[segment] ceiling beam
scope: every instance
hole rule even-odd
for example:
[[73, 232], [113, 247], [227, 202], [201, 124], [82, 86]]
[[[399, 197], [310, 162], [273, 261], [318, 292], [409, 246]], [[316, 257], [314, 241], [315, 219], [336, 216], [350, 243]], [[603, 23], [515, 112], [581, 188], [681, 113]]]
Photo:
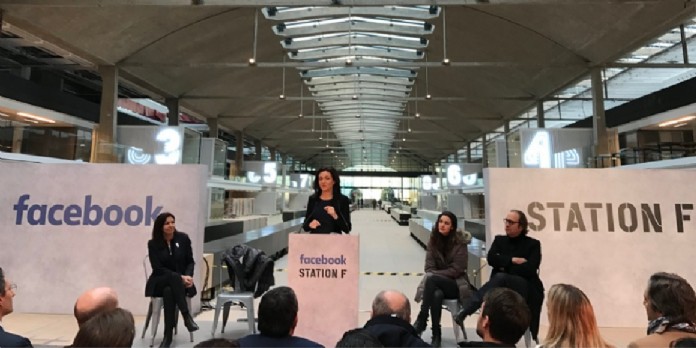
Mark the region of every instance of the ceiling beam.
[[505, 61], [479, 61], [475, 62], [467, 61], [450, 61], [448, 65], [441, 62], [416, 62], [394, 61], [389, 62], [368, 60], [353, 60], [349, 66], [344, 63], [318, 61], [314, 62], [255, 62], [254, 66], [246, 62], [162, 62], [158, 63], [154, 62], [141, 62], [127, 61], [119, 63], [119, 67], [128, 68], [155, 68], [159, 69], [168, 68], [194, 68], [217, 69], [264, 68], [294, 68], [306, 70], [307, 69], [328, 68], [359, 67], [398, 68], [404, 69], [427, 68], [530, 68], [549, 69], [558, 68], [562, 69], [573, 68], [589, 69], [592, 65], [580, 62], [572, 64], [523, 62]]
[[[0, 0], [0, 5], [48, 6], [53, 7], [99, 7], [122, 6], [218, 6], [241, 7], [286, 6], [335, 6], [339, 5], [362, 6], [385, 6], [389, 5], [410, 6], [424, 5], [424, 0], [353, 0], [347, 1], [337, 0], [214, 0]], [[572, 5], [576, 4], [597, 5], [598, 2], [604, 4], [649, 3], [656, 3], [664, 0], [605, 0], [601, 1], [593, 0], [429, 0], [426, 4], [445, 6], [470, 6], [489, 7], [495, 5], [552, 5], [567, 4]]]

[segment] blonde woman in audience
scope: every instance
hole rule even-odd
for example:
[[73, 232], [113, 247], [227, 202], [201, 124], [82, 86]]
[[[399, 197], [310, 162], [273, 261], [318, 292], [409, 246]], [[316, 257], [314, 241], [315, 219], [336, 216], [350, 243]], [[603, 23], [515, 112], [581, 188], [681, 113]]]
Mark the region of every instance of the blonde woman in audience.
[[660, 272], [651, 276], [644, 294], [644, 305], [649, 322], [647, 330], [648, 335], [631, 343], [629, 347], [633, 348], [646, 347], [668, 347], [673, 341], [681, 339], [696, 339], [696, 293], [690, 284], [683, 278], [675, 274]]
[[549, 329], [545, 339], [540, 346], [546, 348], [565, 347], [612, 347], [601, 336], [597, 324], [592, 306], [587, 296], [579, 289], [573, 285], [563, 284], [555, 284], [550, 288], [547, 300], [547, 308], [549, 324]]

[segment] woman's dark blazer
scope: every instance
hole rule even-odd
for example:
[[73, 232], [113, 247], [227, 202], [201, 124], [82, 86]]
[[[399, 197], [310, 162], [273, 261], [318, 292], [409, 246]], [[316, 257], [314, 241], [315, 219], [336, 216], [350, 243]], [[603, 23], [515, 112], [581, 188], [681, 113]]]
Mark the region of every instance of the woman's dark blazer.
[[[350, 233], [352, 226], [350, 216], [350, 199], [343, 194], [339, 194], [337, 198], [335, 195], [331, 202], [331, 206], [333, 206], [338, 216], [338, 220], [334, 220], [333, 226], [320, 226], [322, 233], [339, 232]], [[317, 195], [313, 193], [308, 200], [306, 214], [303, 226], [304, 231], [310, 231], [309, 223], [313, 220], [312, 214], [318, 199], [319, 199]]]
[[[186, 233], [175, 231], [171, 243], [172, 255], [169, 254], [169, 248], [164, 240], [157, 241], [149, 240], [148, 245], [149, 260], [152, 268], [152, 272], [146, 284], [145, 293], [145, 297], [161, 297], [166, 281], [167, 277], [174, 273], [178, 276], [184, 275], [193, 276], [195, 263], [193, 257], [191, 241]], [[187, 296], [192, 297], [197, 293], [195, 285], [186, 289]]]

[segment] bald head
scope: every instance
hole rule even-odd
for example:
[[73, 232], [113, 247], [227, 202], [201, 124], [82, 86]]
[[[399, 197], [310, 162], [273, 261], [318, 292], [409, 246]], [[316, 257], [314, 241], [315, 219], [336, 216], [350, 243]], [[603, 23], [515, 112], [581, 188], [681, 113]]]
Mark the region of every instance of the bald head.
[[74, 307], [74, 315], [77, 320], [79, 326], [97, 314], [106, 311], [112, 310], [118, 307], [118, 297], [116, 293], [112, 288], [106, 287], [97, 288], [91, 289], [83, 293], [77, 300]]
[[383, 315], [394, 315], [410, 323], [410, 314], [411, 312], [409, 300], [403, 293], [395, 290], [384, 290], [377, 294], [372, 305], [372, 317]]

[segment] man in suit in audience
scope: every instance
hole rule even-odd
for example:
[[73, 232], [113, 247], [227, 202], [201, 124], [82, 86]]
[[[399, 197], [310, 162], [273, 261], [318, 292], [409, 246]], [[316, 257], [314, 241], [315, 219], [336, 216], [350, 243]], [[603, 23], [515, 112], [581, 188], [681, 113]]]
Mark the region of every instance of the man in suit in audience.
[[517, 343], [529, 327], [531, 319], [531, 315], [530, 310], [524, 298], [516, 292], [508, 288], [500, 287], [489, 291], [484, 297], [484, 301], [481, 308], [481, 314], [478, 319], [476, 333], [483, 338], [483, 342], [459, 342], [459, 347], [515, 347]]
[[115, 309], [119, 306], [117, 293], [112, 288], [106, 287], [101, 287], [88, 290], [78, 297], [74, 307], [74, 315], [80, 327], [88, 320], [97, 314]]
[[2, 319], [6, 316], [13, 312], [13, 300], [15, 293], [16, 285], [6, 278], [1, 267], [0, 269], [0, 347], [32, 347], [30, 340], [24, 337], [7, 332], [6, 332], [2, 326]]
[[[291, 288], [284, 286], [279, 286], [265, 293], [260, 301], [258, 313], [258, 326], [259, 334], [253, 334], [243, 337], [238, 340], [240, 347], [324, 347], [318, 343], [301, 337], [293, 336], [298, 320], [298, 303], [297, 298], [294, 292]], [[308, 316], [313, 314], [306, 313]]]
[[417, 335], [415, 330], [411, 324], [411, 310], [408, 298], [401, 292], [394, 290], [385, 290], [377, 294], [372, 304], [372, 312], [371, 319], [365, 324], [364, 329], [376, 338], [386, 347], [429, 347], [430, 345], [425, 342]]

